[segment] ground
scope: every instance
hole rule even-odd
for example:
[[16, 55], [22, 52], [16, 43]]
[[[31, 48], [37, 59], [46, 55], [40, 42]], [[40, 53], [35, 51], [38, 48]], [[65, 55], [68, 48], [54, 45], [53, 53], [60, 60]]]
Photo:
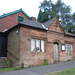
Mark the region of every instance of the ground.
[[75, 75], [75, 68], [71, 68], [73, 69], [70, 69], [62, 71], [49, 74], [46, 75]]
[[45, 66], [39, 66], [35, 67], [27, 68], [20, 70], [7, 72], [0, 72], [0, 75], [41, 75], [48, 74], [53, 72], [60, 71], [71, 68], [75, 68], [75, 61], [69, 61], [62, 63], [52, 64]]

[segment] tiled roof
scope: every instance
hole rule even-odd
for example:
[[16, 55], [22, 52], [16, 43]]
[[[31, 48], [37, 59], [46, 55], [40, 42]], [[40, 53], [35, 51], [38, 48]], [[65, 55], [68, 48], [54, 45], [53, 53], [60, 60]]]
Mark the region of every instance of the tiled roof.
[[72, 34], [66, 31], [65, 32], [66, 35], [74, 36], [75, 38], [75, 34]]
[[26, 15], [27, 18], [32, 19], [21, 9], [8, 13], [5, 14], [0, 16], [0, 19], [7, 16], [17, 13], [21, 11], [24, 15]]
[[47, 21], [43, 23], [36, 22], [31, 20], [28, 20], [24, 22], [19, 22], [22, 24], [26, 26], [32, 26], [30, 27], [40, 28], [46, 30], [47, 30], [51, 23], [52, 23], [53, 19], [48, 21]]
[[52, 18], [51, 20], [49, 20], [43, 23], [47, 29], [49, 27], [53, 20]]
[[22, 25], [33, 27], [42, 29], [46, 30], [42, 25], [42, 23], [37, 22], [30, 20], [28, 20], [24, 22], [20, 22], [20, 24], [24, 24]]
[[[48, 28], [52, 22], [53, 20], [54, 19], [47, 21], [43, 23], [36, 22], [31, 20], [28, 20], [24, 22], [20, 22], [20, 24], [22, 24], [26, 26], [34, 27], [35, 28], [39, 28], [44, 30], [48, 30], [45, 28]], [[67, 35], [74, 36], [75, 38], [75, 35], [65, 31], [66, 36]]]

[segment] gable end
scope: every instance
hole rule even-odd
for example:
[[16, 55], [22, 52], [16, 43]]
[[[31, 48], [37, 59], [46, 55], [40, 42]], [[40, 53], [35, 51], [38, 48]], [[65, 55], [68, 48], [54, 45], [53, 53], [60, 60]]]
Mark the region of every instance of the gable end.
[[0, 16], [0, 19], [7, 16], [20, 12], [22, 12], [28, 19], [32, 19], [21, 9], [17, 10], [6, 14]]

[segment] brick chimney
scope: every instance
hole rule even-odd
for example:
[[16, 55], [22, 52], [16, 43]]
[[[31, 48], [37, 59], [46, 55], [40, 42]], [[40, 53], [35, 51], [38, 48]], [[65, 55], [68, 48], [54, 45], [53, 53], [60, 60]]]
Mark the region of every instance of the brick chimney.
[[32, 22], [33, 21], [36, 21], [36, 17], [31, 17]]

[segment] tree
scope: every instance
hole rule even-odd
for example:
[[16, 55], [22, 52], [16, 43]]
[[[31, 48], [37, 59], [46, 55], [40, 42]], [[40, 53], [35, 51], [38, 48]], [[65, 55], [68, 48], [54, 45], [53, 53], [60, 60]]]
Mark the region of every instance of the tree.
[[62, 26], [63, 24], [64, 26], [69, 24], [69, 23], [71, 19], [71, 10], [70, 6], [68, 6], [63, 2], [61, 1], [63, 0], [58, 0], [55, 4], [56, 13], [58, 13], [55, 15], [58, 15], [58, 18]]
[[61, 1], [63, 0], [57, 0], [57, 1], [54, 5], [51, 0], [47, 1], [48, 0], [44, 0], [43, 3], [42, 1], [40, 7], [39, 5], [40, 11], [39, 12], [37, 21], [40, 22], [44, 22], [50, 19], [54, 19], [52, 18], [57, 17], [58, 18], [60, 23], [63, 27], [64, 29], [69, 31], [70, 32], [74, 32], [75, 29], [73, 28], [74, 26], [72, 25], [75, 25], [75, 14], [74, 12], [72, 16], [71, 11], [71, 10], [70, 6], [68, 6], [63, 2]]
[[[39, 12], [37, 21], [40, 22], [44, 22], [50, 19], [50, 18], [52, 14], [51, 15], [52, 9], [52, 1], [50, 0], [51, 1], [43, 0], [45, 1], [41, 2], [41, 6], [39, 6], [40, 10]], [[42, 15], [41, 16], [41, 14], [42, 14]]]
[[72, 16], [72, 22], [74, 26], [75, 24], [75, 11]]

